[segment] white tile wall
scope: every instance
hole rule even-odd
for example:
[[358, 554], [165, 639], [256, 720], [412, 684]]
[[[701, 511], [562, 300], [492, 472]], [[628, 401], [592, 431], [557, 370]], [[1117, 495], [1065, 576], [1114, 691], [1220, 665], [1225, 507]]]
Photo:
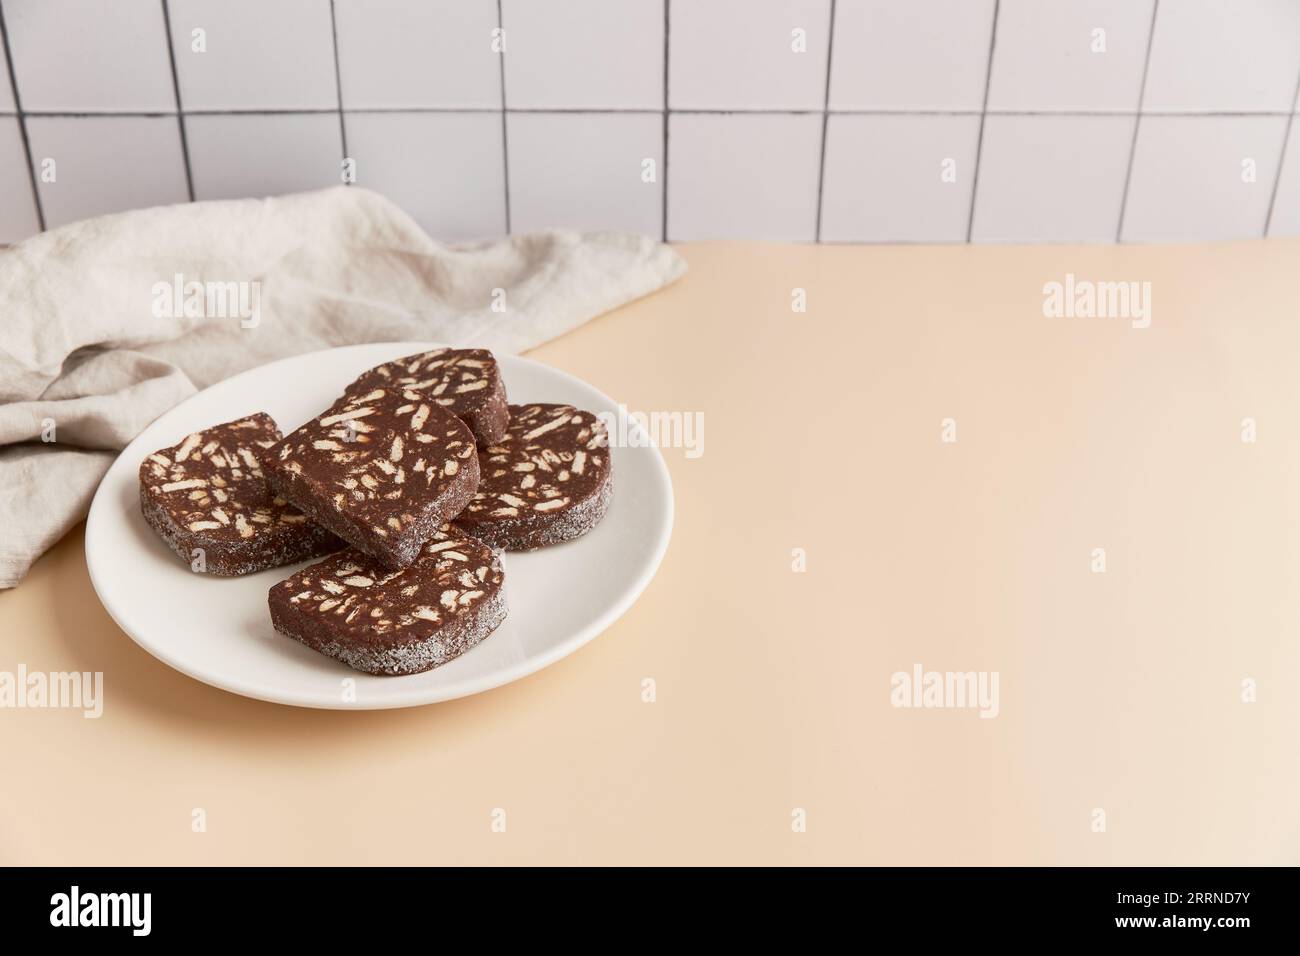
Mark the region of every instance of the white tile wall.
[[761, 239], [815, 240], [822, 117], [810, 114], [705, 114], [675, 113], [670, 118], [669, 145], [669, 195], [667, 233], [669, 239], [698, 240], [738, 237]]
[[1287, 123], [1284, 117], [1258, 116], [1145, 116], [1140, 122], [1133, 162], [1132, 183], [1124, 218], [1123, 239], [1143, 241], [1193, 241], [1217, 238], [1254, 238], [1263, 236]]
[[[264, 195], [337, 183], [344, 153], [357, 161], [360, 183], [392, 196], [439, 238], [452, 240], [560, 226], [629, 229], [674, 239], [743, 238], [806, 241], [1142, 241], [1300, 234], [1300, 154], [1293, 121], [1300, 91], [1300, 0], [618, 0], [0, 0], [0, 236], [11, 239], [83, 215], [161, 201]], [[28, 164], [52, 149], [61, 153], [60, 180], [33, 188]], [[1255, 183], [1240, 182], [1241, 159], [1252, 159]], [[17, 99], [7, 81], [6, 49], [17, 77]]]
[[39, 225], [28, 173], [26, 155], [17, 118], [10, 116], [0, 117], [0, 168], [6, 172], [0, 179], [0, 243], [10, 243], [27, 237], [38, 231]]
[[1291, 123], [1268, 230], [1269, 236], [1300, 236], [1300, 123]]
[[552, 226], [596, 230], [627, 230], [654, 235], [662, 233], [662, 116], [656, 113], [509, 113], [508, 121], [510, 223], [516, 232], [527, 232]]
[[[183, 109], [192, 110], [337, 109], [338, 101], [330, 0], [169, 0], [171, 29]], [[195, 30], [203, 30], [204, 52], [196, 51]]]
[[1294, 109], [1300, 60], [1300, 4], [1292, 0], [1256, 0], [1228, 3], [1218, 0], [1167, 0], [1159, 5], [1144, 106], [1150, 111], [1196, 113], [1289, 111]]
[[972, 231], [974, 241], [1023, 242], [1115, 241], [1118, 231], [1126, 171], [1135, 120], [1132, 116], [991, 115], [986, 118]]
[[498, 25], [497, 0], [459, 0], [453, 3], [413, 3], [408, 0], [335, 0], [340, 78], [344, 109], [403, 108], [499, 109], [501, 97], [499, 56], [492, 50], [492, 32]]
[[989, 111], [1137, 111], [1154, 0], [1001, 0], [998, 13], [997, 44], [990, 80], [988, 107]]
[[[48, 228], [85, 218], [126, 209], [182, 202], [188, 198], [178, 122], [175, 117], [98, 117], [75, 118], [63, 117], [28, 117], [27, 124], [31, 153], [39, 176], [39, 198]], [[46, 181], [45, 170], [53, 169], [53, 181]]]
[[401, 205], [433, 237], [446, 241], [491, 237], [506, 232], [502, 124], [499, 114], [483, 112], [441, 113], [391, 112], [346, 114], [346, 128], [349, 152], [356, 162], [357, 184], [382, 193]]
[[185, 124], [195, 197], [199, 200], [265, 196], [326, 187], [340, 182], [343, 153], [339, 117], [333, 113], [310, 113], [302, 114], [239, 114], [186, 116]]
[[[758, 4], [750, 0], [678, 0], [671, 6], [669, 56], [669, 93], [671, 109], [683, 110], [737, 109], [742, 110], [822, 110], [825, 100], [826, 68], [830, 26], [830, 0], [767, 0]], [[800, 45], [796, 31], [802, 31], [803, 41]]]
[[829, 103], [832, 110], [858, 110], [981, 111], [995, 8], [994, 0], [913, 0], [909, 4], [891, 0], [836, 0]]
[[506, 106], [511, 109], [549, 109], [562, 108], [662, 110], [664, 102], [664, 0], [503, 0], [501, 10], [506, 39], [505, 73], [506, 83]]
[[155, 0], [115, 0], [111, 4], [98, 0], [6, 0], [4, 12], [24, 110], [36, 112], [174, 112], [176, 108], [161, 4]]
[[969, 219], [980, 118], [975, 115], [927, 116], [905, 115], [833, 115], [828, 121], [822, 202], [821, 239], [828, 241], [965, 241]]

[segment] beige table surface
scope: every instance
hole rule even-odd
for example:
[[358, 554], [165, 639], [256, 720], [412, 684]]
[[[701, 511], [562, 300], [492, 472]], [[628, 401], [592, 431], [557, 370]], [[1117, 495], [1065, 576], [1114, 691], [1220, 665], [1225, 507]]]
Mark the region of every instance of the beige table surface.
[[[88, 583], [80, 528], [58, 545], [17, 589], [0, 595], [0, 669], [104, 671], [106, 711], [97, 722], [70, 711], [0, 710], [0, 862], [65, 864], [230, 863], [1158, 863], [1300, 863], [1300, 535], [1300, 316], [1295, 305], [1300, 243], [1275, 241], [1192, 247], [824, 247], [729, 244], [683, 246], [692, 270], [677, 286], [598, 320], [531, 354], [586, 379], [633, 409], [703, 411], [706, 425], [702, 458], [666, 449], [678, 507], [672, 543], [659, 575], [625, 619], [575, 655], [521, 682], [462, 701], [396, 712], [311, 712], [243, 699], [190, 680], [148, 656], [112, 624]], [[1152, 282], [1152, 326], [1138, 330], [1122, 319], [1044, 319], [1042, 285], [1065, 277]], [[998, 672], [1000, 715], [891, 707], [890, 675], [919, 663], [928, 670]], [[807, 313], [791, 312], [793, 288], [807, 289]], [[957, 442], [940, 442], [942, 419], [956, 419]], [[1106, 549], [1107, 572], [1091, 572], [1093, 548]], [[1258, 441], [1240, 440], [1245, 417], [1256, 419]], [[793, 548], [806, 549], [806, 572], [792, 572]], [[657, 700], [642, 703], [642, 679], [655, 679]], [[493, 809], [506, 810], [506, 833], [492, 832]], [[191, 831], [193, 809], [205, 810], [207, 832]], [[806, 811], [806, 833], [791, 829], [793, 808]], [[1242, 702], [1244, 680], [1255, 681], [1257, 701]]]

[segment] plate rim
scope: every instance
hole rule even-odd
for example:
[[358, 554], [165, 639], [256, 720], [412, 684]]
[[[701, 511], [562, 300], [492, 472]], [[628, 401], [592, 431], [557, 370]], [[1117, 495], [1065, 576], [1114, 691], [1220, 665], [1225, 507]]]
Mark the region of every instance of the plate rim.
[[[122, 633], [151, 656], [184, 676], [229, 693], [274, 704], [321, 710], [383, 710], [425, 706], [476, 695], [509, 684], [537, 672], [576, 652], [612, 626], [637, 602], [656, 575], [666, 554], [675, 522], [675, 497], [669, 470], [658, 445], [641, 446], [652, 452], [652, 473], [665, 492], [666, 520], [634, 582], [596, 620], [545, 651], [456, 686], [451, 693], [433, 694], [414, 692], [361, 702], [327, 702], [291, 693], [277, 697], [235, 680], [224, 680], [196, 672], [160, 648], [145, 642], [124, 624], [117, 610], [105, 595], [105, 585], [97, 573], [92, 548], [99, 535], [109, 495], [105, 490], [109, 477], [150, 428], [211, 389], [309, 356], [348, 350], [364, 350], [378, 347], [411, 348], [411, 353], [449, 346], [434, 342], [397, 341], [360, 343], [319, 349], [277, 359], [242, 371], [195, 392], [154, 419], [118, 453], [98, 483], [87, 515], [82, 553], [96, 597]], [[619, 407], [614, 400], [593, 385], [562, 369], [519, 355], [507, 355], [510, 361], [526, 363], [595, 393], [612, 407]]]

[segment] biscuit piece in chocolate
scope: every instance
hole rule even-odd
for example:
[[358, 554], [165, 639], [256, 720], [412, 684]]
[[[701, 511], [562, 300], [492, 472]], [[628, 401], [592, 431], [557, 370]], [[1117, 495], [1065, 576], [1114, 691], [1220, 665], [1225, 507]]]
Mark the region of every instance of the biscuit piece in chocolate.
[[412, 564], [400, 571], [386, 571], [357, 550], [349, 549], [302, 570], [271, 588], [267, 599], [275, 630], [359, 671], [380, 675], [412, 674], [432, 669], [461, 655], [490, 634], [507, 616], [500, 557], [483, 543], [446, 527], [435, 534]]
[[421, 393], [387, 386], [347, 392], [323, 413], [284, 438], [266, 454], [268, 476], [273, 490], [319, 523], [391, 571], [411, 563], [437, 529], [457, 515], [472, 498], [480, 479], [473, 435], [465, 424]]
[[193, 560], [195, 549], [202, 549], [205, 572], [223, 576], [246, 574], [327, 554], [346, 545], [271, 491], [260, 463], [266, 450], [282, 437], [274, 421], [263, 412], [187, 435], [179, 444], [152, 453], [139, 465], [141, 509], [146, 520], [188, 565]]
[[490, 545], [513, 551], [531, 550], [573, 539], [592, 529], [605, 515], [612, 493], [611, 466], [606, 426], [593, 413], [558, 404], [509, 405], [510, 421], [506, 435], [499, 443], [479, 450], [480, 483], [476, 495], [456, 520], [456, 526]]
[[507, 398], [499, 367], [491, 352], [484, 349], [462, 349], [440, 348], [381, 364], [362, 374], [347, 390], [352, 392], [380, 387], [395, 387], [421, 393], [466, 423], [473, 433], [478, 444], [486, 446], [502, 439], [508, 422]]

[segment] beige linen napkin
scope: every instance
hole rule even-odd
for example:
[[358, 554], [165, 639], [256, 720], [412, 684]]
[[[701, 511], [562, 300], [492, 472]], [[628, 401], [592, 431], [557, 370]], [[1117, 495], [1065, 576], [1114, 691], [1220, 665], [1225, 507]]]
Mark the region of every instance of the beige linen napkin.
[[0, 252], [0, 587], [13, 587], [39, 555], [84, 517], [97, 484], [119, 450], [157, 416], [195, 391], [234, 373], [281, 357], [338, 345], [416, 339], [486, 347], [506, 354], [528, 349], [673, 281], [685, 271], [685, 263], [669, 247], [640, 236], [557, 231], [453, 247], [435, 242], [397, 206], [367, 189], [342, 187], [270, 199], [196, 203], [127, 212], [67, 225]]

